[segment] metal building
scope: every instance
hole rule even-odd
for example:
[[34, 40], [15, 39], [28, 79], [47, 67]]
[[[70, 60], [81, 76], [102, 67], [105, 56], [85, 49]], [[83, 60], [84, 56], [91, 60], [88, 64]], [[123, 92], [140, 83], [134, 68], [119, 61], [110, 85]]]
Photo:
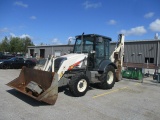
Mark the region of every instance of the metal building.
[[[150, 68], [152, 69], [156, 67], [156, 66], [160, 66], [160, 40], [147, 40], [141, 41], [141, 40], [139, 41], [127, 41], [125, 42], [124, 55], [124, 66], [131, 66], [143, 68]], [[47, 55], [51, 55], [50, 54], [55, 56], [55, 57], [70, 53], [73, 49], [73, 45], [45, 45], [43, 46], [30, 46], [28, 47], [28, 51], [29, 55], [33, 56], [34, 58], [35, 56], [38, 57], [45, 58], [49, 56]], [[110, 51], [112, 52], [113, 51], [116, 45], [116, 42], [111, 42]]]
[[62, 55], [70, 53], [72, 50], [73, 52], [73, 45], [43, 45], [41, 46], [29, 46], [28, 48], [28, 52], [29, 56], [40, 58], [47, 58], [49, 54], [50, 55], [54, 55], [55, 57], [62, 56]]
[[[160, 40], [146, 40], [142, 41], [126, 41], [124, 47], [124, 66], [136, 67], [145, 68], [155, 68], [156, 66], [160, 66]], [[111, 45], [111, 51], [113, 51], [115, 47], [116, 43], [112, 42]]]

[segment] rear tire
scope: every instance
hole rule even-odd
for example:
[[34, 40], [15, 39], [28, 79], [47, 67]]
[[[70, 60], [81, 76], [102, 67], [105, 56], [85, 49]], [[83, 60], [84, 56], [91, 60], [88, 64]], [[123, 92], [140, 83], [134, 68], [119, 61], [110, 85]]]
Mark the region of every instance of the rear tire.
[[86, 93], [88, 89], [89, 85], [89, 80], [85, 74], [83, 73], [77, 73], [79, 74], [75, 74], [71, 79], [69, 83], [69, 88], [72, 94], [76, 97], [84, 96]]
[[101, 87], [99, 88], [106, 89], [110, 89], [114, 86], [116, 77], [115, 72], [115, 71], [114, 67], [109, 65], [106, 70], [102, 75], [100, 78], [101, 82], [102, 81], [99, 86]]

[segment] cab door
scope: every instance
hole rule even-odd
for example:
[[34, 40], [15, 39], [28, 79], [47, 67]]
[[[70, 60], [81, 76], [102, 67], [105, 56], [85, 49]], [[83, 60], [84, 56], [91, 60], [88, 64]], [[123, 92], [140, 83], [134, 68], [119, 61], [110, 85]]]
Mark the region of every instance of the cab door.
[[96, 39], [95, 48], [95, 69], [98, 69], [101, 62], [101, 61], [105, 59], [105, 41], [103, 40], [104, 39], [99, 37], [97, 41]]

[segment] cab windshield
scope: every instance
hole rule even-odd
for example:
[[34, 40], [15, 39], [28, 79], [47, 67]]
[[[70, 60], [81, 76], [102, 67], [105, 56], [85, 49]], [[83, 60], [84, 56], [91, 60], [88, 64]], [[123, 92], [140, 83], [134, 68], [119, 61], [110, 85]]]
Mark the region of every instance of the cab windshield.
[[87, 53], [91, 51], [92, 49], [93, 51], [93, 45], [94, 37], [90, 37], [84, 36], [83, 38], [83, 42], [81, 38], [77, 38], [75, 43], [74, 52], [75, 53], [82, 53], [80, 52], [84, 53]]

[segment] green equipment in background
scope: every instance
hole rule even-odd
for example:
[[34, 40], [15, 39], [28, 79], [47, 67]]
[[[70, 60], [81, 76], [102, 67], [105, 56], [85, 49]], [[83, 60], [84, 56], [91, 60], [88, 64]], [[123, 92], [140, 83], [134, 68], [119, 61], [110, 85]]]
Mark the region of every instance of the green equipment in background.
[[122, 77], [124, 78], [133, 79], [142, 80], [143, 78], [142, 69], [133, 68], [129, 68], [126, 70], [122, 71]]

